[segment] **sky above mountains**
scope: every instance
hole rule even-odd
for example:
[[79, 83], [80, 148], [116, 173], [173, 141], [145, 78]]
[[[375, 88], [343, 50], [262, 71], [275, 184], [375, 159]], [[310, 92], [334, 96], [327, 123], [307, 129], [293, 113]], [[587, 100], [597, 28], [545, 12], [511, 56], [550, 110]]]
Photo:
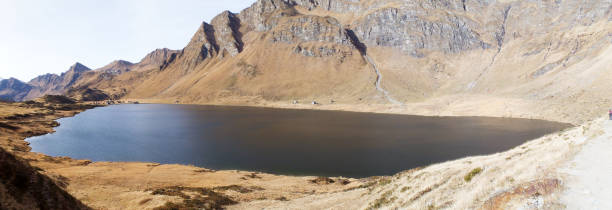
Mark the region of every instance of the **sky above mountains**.
[[164, 0], [107, 0], [103, 1], [85, 0], [0, 0], [0, 78], [14, 77], [26, 82], [39, 75], [47, 73], [60, 73], [66, 70], [77, 61], [95, 70], [117, 59], [137, 62], [148, 53], [157, 48], [183, 49], [202, 21], [208, 21], [226, 9], [236, 13], [251, 5], [256, 0], [182, 0], [178, 1]]

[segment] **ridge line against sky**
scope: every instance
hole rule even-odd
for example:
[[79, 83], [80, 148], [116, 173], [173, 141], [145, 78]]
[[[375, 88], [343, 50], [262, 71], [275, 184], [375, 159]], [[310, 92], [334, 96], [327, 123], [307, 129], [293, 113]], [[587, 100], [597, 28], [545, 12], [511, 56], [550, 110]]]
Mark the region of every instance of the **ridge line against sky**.
[[226, 10], [237, 13], [251, 5], [256, 0], [225, 0], [221, 1], [211, 0], [107, 0], [103, 1], [85, 0], [0, 0], [0, 65], [0, 78], [16, 78], [26, 82], [37, 76], [48, 73], [61, 74], [77, 61], [92, 69], [99, 68], [115, 60], [125, 60], [136, 63], [148, 53], [158, 48], [182, 49], [186, 45], [203, 21], [209, 22], [213, 17]]

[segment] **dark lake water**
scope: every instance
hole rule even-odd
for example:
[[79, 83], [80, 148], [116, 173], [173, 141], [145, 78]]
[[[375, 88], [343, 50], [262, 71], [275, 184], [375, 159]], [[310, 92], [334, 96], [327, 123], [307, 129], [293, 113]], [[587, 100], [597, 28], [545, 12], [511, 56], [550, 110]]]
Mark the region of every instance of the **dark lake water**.
[[55, 133], [28, 139], [34, 152], [39, 152], [54, 156], [65, 156], [96, 161], [133, 161], [188, 164], [214, 169], [233, 169], [268, 172], [277, 174], [364, 177], [378, 175], [390, 175], [404, 170], [468, 156], [496, 153], [510, 149], [527, 141], [564, 128], [570, 125], [537, 120], [470, 117], [431, 117], [328, 111], [273, 109], [266, 108], [177, 105], [140, 104], [136, 105], [117, 105], [92, 109], [70, 118], [59, 119], [61, 126], [57, 127]]

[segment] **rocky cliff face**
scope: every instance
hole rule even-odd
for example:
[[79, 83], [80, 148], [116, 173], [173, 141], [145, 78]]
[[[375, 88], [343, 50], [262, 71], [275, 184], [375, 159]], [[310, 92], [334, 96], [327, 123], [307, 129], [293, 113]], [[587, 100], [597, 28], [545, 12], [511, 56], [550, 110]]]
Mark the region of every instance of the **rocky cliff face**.
[[422, 51], [437, 51], [447, 53], [457, 53], [463, 51], [474, 49], [486, 49], [495, 44], [486, 42], [480, 38], [480, 34], [475, 30], [477, 23], [469, 18], [458, 16], [444, 16], [433, 19], [417, 15], [412, 11], [407, 11], [394, 8], [381, 8], [367, 15], [354, 23], [354, 30], [357, 36], [369, 46], [378, 46], [395, 48], [415, 56], [423, 56]]
[[216, 40], [217, 45], [218, 43], [219, 50], [222, 54], [221, 55], [229, 54], [231, 56], [235, 56], [242, 51], [243, 47], [242, 36], [241, 32], [239, 31], [241, 24], [241, 20], [234, 14], [228, 11], [226, 11], [212, 19], [211, 24], [213, 26]]
[[[249, 32], [264, 32], [270, 35], [271, 42], [294, 43], [312, 42], [341, 44], [359, 48], [364, 46], [377, 47], [388, 47], [400, 50], [412, 56], [421, 57], [427, 52], [457, 53], [475, 49], [484, 49], [499, 47], [503, 42], [505, 34], [505, 24], [510, 8], [517, 2], [504, 3], [500, 2], [434, 1], [397, 1], [387, 0], [383, 1], [301, 0], [260, 0], [237, 15], [227, 11], [214, 18], [211, 24], [204, 23], [182, 53], [183, 68], [191, 69], [208, 57], [212, 57], [225, 49], [231, 56], [237, 56], [248, 43], [243, 43], [242, 37]], [[363, 46], [354, 46], [347, 35], [347, 31], [355, 35], [352, 39], [358, 39], [356, 43], [363, 43]], [[315, 11], [326, 10], [325, 17]], [[355, 13], [347, 20], [345, 13]], [[481, 16], [486, 16], [487, 23], [480, 20]]]
[[199, 64], [208, 58], [212, 58], [213, 56], [217, 55], [219, 51], [219, 47], [215, 39], [214, 34], [214, 27], [210, 24], [203, 22], [191, 40], [178, 56], [175, 62], [179, 63], [183, 69], [187, 70], [195, 68]]

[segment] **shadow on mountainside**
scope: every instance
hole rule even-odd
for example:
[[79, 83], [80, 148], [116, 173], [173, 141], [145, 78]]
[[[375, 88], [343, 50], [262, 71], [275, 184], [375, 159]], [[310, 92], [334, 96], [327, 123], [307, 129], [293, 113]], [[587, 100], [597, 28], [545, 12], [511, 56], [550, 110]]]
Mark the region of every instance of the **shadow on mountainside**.
[[85, 205], [61, 188], [50, 178], [38, 172], [26, 162], [13, 155], [1, 148], [0, 149], [0, 209], [63, 209], [67, 210], [78, 209], [91, 209]]

